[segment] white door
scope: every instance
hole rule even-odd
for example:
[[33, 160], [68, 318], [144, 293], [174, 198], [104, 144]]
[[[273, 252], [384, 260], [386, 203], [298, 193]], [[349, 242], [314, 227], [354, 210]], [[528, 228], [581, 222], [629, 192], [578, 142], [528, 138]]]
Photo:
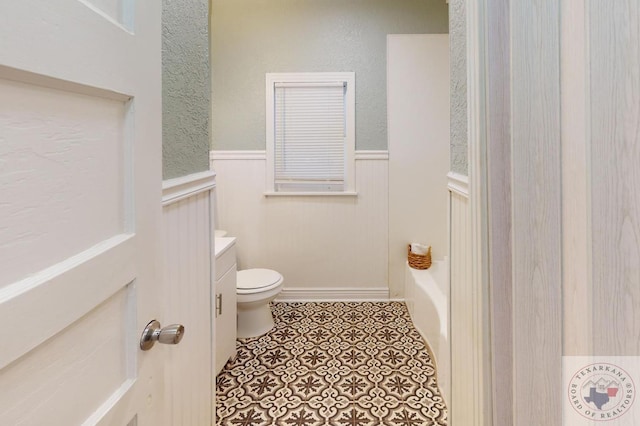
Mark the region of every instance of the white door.
[[162, 425], [162, 350], [140, 351], [138, 340], [145, 325], [152, 319], [162, 320], [159, 290], [161, 166], [160, 2], [123, 0], [3, 0], [0, 4], [0, 325], [0, 417], [1, 425], [72, 425], [77, 424]]

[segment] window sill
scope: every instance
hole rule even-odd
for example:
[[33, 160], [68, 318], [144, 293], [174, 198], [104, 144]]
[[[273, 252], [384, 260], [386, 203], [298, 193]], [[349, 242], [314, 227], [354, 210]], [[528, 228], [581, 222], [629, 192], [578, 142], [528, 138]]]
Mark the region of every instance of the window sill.
[[327, 197], [336, 197], [334, 196], [343, 197], [357, 197], [358, 193], [354, 191], [349, 191], [339, 192], [334, 192], [264, 192], [264, 197], [288, 197], [309, 196], [314, 197], [318, 196]]

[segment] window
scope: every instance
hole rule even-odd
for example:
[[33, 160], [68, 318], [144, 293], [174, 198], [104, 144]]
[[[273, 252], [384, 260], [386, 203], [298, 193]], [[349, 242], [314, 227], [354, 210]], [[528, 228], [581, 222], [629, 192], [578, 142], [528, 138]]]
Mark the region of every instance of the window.
[[268, 190], [277, 193], [354, 193], [355, 109], [355, 73], [346, 73], [269, 73], [266, 77], [266, 125], [268, 181]]

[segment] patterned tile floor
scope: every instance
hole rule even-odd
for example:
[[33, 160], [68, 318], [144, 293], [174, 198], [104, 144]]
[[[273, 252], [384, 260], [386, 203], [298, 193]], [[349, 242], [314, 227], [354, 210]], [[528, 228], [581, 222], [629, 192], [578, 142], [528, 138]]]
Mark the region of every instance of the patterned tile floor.
[[434, 364], [422, 338], [413, 326], [405, 305], [397, 302], [381, 303], [276, 303], [272, 305], [276, 327], [260, 338], [238, 340], [238, 354], [217, 377], [217, 424], [249, 426], [269, 425], [298, 426], [364, 426], [387, 425], [414, 426], [447, 425], [447, 411], [437, 384]]

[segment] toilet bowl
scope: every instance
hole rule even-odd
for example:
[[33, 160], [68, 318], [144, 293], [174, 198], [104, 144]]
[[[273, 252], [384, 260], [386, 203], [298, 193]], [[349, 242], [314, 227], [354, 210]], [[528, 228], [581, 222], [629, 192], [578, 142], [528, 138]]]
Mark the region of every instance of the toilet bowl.
[[281, 274], [275, 271], [268, 269], [249, 269], [237, 271], [237, 338], [244, 338], [257, 337], [266, 333], [274, 327], [274, 322], [270, 307], [270, 302], [275, 299], [282, 289], [283, 283], [283, 278]]

